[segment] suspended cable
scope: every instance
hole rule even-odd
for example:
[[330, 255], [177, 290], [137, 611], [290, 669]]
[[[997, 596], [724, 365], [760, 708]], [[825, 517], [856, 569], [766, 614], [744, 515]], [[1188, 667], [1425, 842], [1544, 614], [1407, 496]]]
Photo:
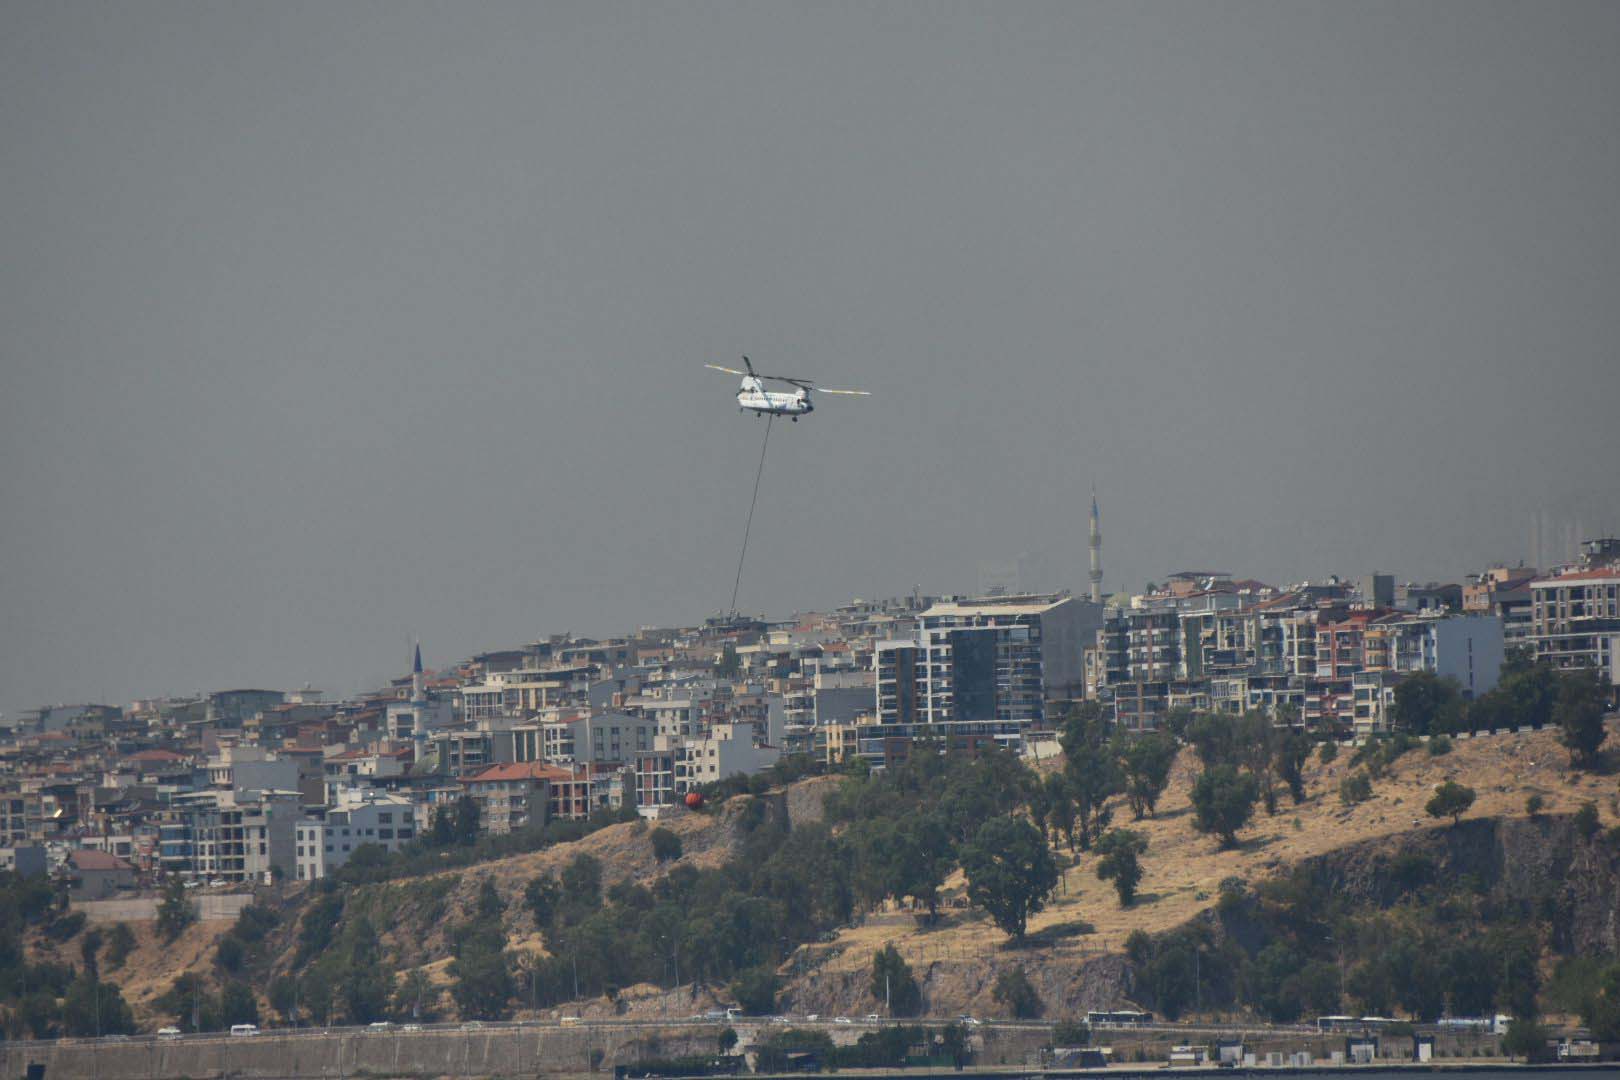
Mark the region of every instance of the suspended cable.
[[736, 574], [729, 612], [734, 615], [737, 610], [736, 605], [751, 529], [751, 524], [756, 504], [771, 430], [776, 414], [767, 414], [767, 423], [747, 518], [740, 556]]

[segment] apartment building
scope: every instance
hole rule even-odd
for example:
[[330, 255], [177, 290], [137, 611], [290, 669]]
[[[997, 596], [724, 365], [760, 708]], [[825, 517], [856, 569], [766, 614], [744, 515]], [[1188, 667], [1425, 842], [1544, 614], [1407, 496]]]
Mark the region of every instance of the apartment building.
[[241, 883], [270, 883], [277, 874], [291, 876], [296, 872], [295, 841], [297, 823], [303, 817], [296, 792], [259, 792], [256, 797], [240, 797], [235, 791], [205, 791], [176, 796], [160, 828], [159, 864], [166, 873], [179, 873], [207, 880], [218, 879]]
[[342, 789], [322, 819], [304, 819], [295, 828], [295, 866], [297, 880], [316, 880], [344, 865], [361, 845], [372, 844], [389, 853], [395, 852], [417, 836], [416, 808], [405, 796], [371, 790]]
[[1529, 640], [1537, 658], [1563, 670], [1588, 669], [1594, 671], [1606, 686], [1620, 686], [1620, 560], [1605, 566], [1594, 566], [1532, 581], [1530, 587], [1532, 598]]
[[1043, 727], [1047, 722], [1046, 702], [1080, 696], [1083, 691], [1082, 649], [1102, 624], [1102, 607], [1070, 596], [1043, 595], [943, 601], [918, 615], [920, 658], [920, 718], [928, 724], [960, 722], [1005, 722], [1027, 727]]

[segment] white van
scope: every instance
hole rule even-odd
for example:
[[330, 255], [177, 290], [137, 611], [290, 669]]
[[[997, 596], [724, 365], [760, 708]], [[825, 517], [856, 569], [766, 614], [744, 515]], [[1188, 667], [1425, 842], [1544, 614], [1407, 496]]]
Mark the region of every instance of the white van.
[[239, 1036], [255, 1036], [260, 1033], [260, 1029], [254, 1024], [235, 1024], [230, 1029], [230, 1035], [234, 1037]]
[[159, 1039], [170, 1040], [180, 1038], [182, 1033], [179, 1028], [171, 1026], [159, 1028], [156, 1034]]

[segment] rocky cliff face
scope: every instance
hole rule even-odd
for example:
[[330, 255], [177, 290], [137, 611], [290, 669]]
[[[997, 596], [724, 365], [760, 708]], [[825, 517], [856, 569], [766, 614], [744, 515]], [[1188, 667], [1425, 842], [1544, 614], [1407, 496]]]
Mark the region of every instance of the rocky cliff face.
[[[1557, 937], [1553, 944], [1566, 953], [1612, 953], [1620, 949], [1620, 842], [1603, 832], [1583, 837], [1570, 814], [1533, 819], [1479, 819], [1355, 844], [1306, 861], [1332, 889], [1359, 907], [1378, 909], [1392, 905], [1402, 896], [1401, 868], [1418, 855], [1438, 882], [1473, 878], [1475, 888], [1504, 904], [1526, 903], [1550, 919]], [[928, 1014], [1002, 1016], [1007, 1010], [993, 999], [994, 982], [1004, 972], [1021, 966], [1041, 997], [1047, 1017], [1074, 1017], [1089, 1010], [1127, 1006], [1132, 1002], [1135, 972], [1128, 958], [1113, 952], [1077, 959], [1034, 947], [1016, 950], [1000, 949], [955, 960], [948, 959], [917, 966], [914, 971]], [[851, 971], [846, 963], [835, 970], [810, 967], [789, 973], [782, 1007], [796, 1013], [857, 1015], [881, 1010], [882, 1001], [872, 995], [869, 967]], [[1218, 935], [1229, 935], [1252, 952], [1266, 944], [1264, 928], [1242, 916], [1220, 919], [1213, 907], [1196, 916]]]
[[1396, 872], [1402, 856], [1417, 855], [1432, 861], [1439, 881], [1456, 881], [1471, 875], [1481, 891], [1488, 891], [1502, 901], [1533, 903], [1549, 914], [1562, 939], [1554, 944], [1568, 952], [1615, 952], [1620, 945], [1620, 844], [1603, 831], [1586, 838], [1578, 831], [1572, 815], [1555, 815], [1532, 819], [1480, 819], [1352, 846], [1308, 861], [1325, 875], [1336, 891], [1366, 906], [1383, 907], [1392, 904], [1401, 891]]

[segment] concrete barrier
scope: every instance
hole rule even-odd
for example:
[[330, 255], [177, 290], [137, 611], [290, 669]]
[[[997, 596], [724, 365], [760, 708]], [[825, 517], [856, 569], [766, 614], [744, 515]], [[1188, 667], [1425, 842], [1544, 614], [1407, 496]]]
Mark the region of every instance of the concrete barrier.
[[[155, 920], [161, 899], [156, 897], [134, 897], [125, 899], [72, 902], [72, 910], [84, 912], [89, 922], [100, 923]], [[245, 893], [207, 894], [192, 898], [200, 922], [235, 921], [242, 908], [252, 903], [253, 895]]]
[[380, 1077], [583, 1076], [641, 1059], [714, 1053], [719, 1027], [673, 1029], [586, 1025], [567, 1029], [534, 1025], [502, 1026], [471, 1030], [443, 1028], [413, 1032], [406, 1031], [281, 1034], [273, 1032], [250, 1037], [196, 1036], [167, 1041], [143, 1036], [125, 1041], [69, 1040], [0, 1043], [0, 1077], [22, 1077], [30, 1064], [45, 1065], [45, 1078], [94, 1076], [104, 1080], [159, 1080], [163, 1078], [307, 1078]]

